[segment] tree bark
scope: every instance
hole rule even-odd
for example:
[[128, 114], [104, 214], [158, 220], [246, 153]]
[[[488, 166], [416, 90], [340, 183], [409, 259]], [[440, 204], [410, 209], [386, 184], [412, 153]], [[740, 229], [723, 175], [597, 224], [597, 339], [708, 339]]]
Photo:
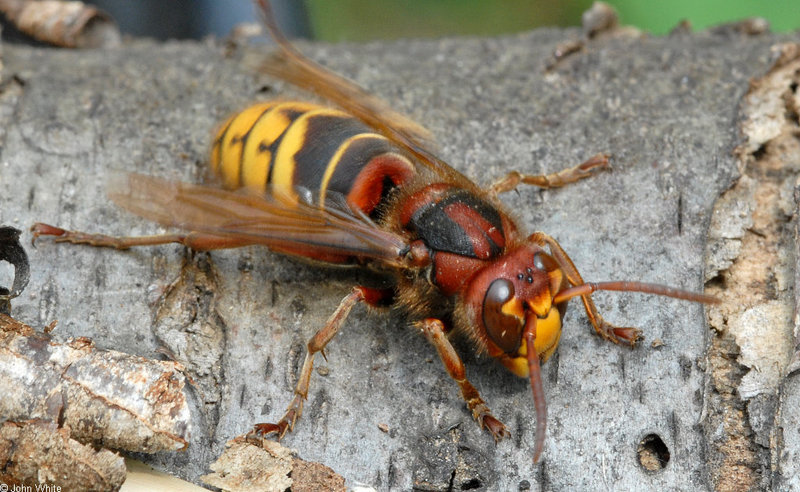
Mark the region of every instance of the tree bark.
[[[748, 231], [746, 224], [708, 240], [716, 199], [736, 185], [761, 148], [733, 155], [742, 142], [742, 102], [752, 80], [769, 73], [779, 55], [772, 46], [800, 40], [797, 36], [746, 35], [734, 28], [653, 38], [623, 30], [584, 40], [579, 30], [548, 29], [494, 39], [465, 38], [352, 45], [300, 44], [305, 53], [363, 85], [433, 131], [442, 159], [483, 185], [515, 169], [528, 173], [552, 173], [601, 152], [611, 153], [613, 170], [558, 190], [521, 189], [502, 198], [525, 228], [544, 231], [558, 239], [587, 280], [642, 280], [702, 291], [705, 281], [724, 292], [724, 276], [743, 250], [730, 242]], [[356, 308], [317, 364], [303, 416], [284, 442], [306, 460], [321, 462], [346, 478], [348, 487], [363, 483], [379, 489], [594, 490], [724, 489], [725, 466], [742, 465], [742, 483], [799, 487], [796, 457], [800, 451], [796, 430], [798, 385], [779, 370], [772, 392], [758, 400], [763, 418], [748, 420], [751, 402], [737, 391], [745, 374], [759, 362], [738, 360], [741, 338], [715, 345], [725, 334], [725, 317], [710, 331], [704, 306], [633, 294], [603, 293], [594, 296], [607, 321], [643, 329], [646, 341], [634, 349], [609, 344], [594, 334], [579, 303], [570, 304], [558, 353], [543, 366], [549, 421], [543, 461], [535, 466], [531, 460], [535, 422], [529, 386], [486, 357], [473, 354], [468, 340], [457, 343], [472, 382], [513, 437], [497, 444], [474, 423], [432, 348], [396, 314], [379, 315]], [[170, 246], [117, 251], [42, 242], [29, 249], [31, 284], [13, 303], [13, 317], [39, 327], [59, 319], [54, 337], [91, 337], [97, 346], [152, 358], [165, 355], [183, 364], [192, 378], [193, 434], [187, 451], [137, 457], [167, 472], [199, 482], [228, 440], [249, 431], [255, 422], [276, 421], [289, 402], [307, 340], [321, 326], [355, 281], [353, 273], [311, 267], [255, 247], [201, 254]], [[135, 40], [117, 49], [70, 51], [5, 45], [0, 103], [0, 223], [23, 229], [37, 220], [73, 229], [122, 235], [158, 233], [159, 227], [122, 212], [105, 198], [104, 185], [113, 173], [132, 171], [193, 182], [202, 181], [212, 130], [228, 113], [261, 98], [309, 98], [296, 89], [249, 69], [270, 50], [262, 45], [231, 48], [211, 41], [157, 43]], [[794, 265], [772, 287], [793, 299]], [[714, 214], [753, 213], [745, 192], [742, 199]], [[728, 445], [738, 438], [746, 457], [734, 462]], [[790, 259], [795, 247], [785, 240], [774, 253]], [[650, 472], [639, 461], [644, 455], [657, 457]], [[714, 397], [724, 382], [729, 385], [728, 400]], [[553, 54], [568, 41], [575, 47], [556, 59]], [[793, 319], [779, 323], [791, 341]], [[732, 436], [723, 413], [740, 425]], [[786, 181], [796, 171], [780, 169]]]

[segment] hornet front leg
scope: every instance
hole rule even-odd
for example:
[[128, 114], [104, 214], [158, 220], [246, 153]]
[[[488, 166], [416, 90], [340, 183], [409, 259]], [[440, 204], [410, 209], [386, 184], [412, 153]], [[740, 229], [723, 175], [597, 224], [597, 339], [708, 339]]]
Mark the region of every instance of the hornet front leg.
[[423, 333], [427, 339], [436, 349], [450, 377], [456, 381], [460, 388], [463, 398], [476, 421], [493, 436], [496, 441], [510, 435], [504, 424], [492, 415], [488, 407], [475, 388], [466, 377], [463, 363], [446, 336], [442, 320], [427, 318], [415, 324]]
[[545, 175], [533, 175], [523, 174], [517, 171], [512, 171], [502, 178], [494, 183], [488, 190], [492, 196], [516, 189], [521, 184], [531, 185], [546, 189], [560, 187], [592, 176], [602, 170], [610, 168], [608, 161], [608, 155], [604, 154], [597, 154], [581, 164], [553, 173]]

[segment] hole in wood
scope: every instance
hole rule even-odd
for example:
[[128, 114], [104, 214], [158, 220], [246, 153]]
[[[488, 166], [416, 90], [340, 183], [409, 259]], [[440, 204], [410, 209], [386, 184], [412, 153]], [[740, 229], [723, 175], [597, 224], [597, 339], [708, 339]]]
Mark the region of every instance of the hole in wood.
[[646, 470], [652, 472], [660, 471], [665, 468], [670, 459], [670, 452], [667, 446], [658, 434], [647, 434], [640, 442], [638, 446], [638, 456], [641, 466]]

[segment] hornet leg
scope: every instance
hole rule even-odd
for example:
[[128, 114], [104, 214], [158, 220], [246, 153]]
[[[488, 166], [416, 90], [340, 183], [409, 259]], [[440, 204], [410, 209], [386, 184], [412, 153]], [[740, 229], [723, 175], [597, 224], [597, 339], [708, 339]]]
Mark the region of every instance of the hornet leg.
[[504, 424], [494, 417], [474, 386], [466, 379], [464, 364], [445, 335], [444, 326], [441, 320], [430, 318], [423, 320], [417, 324], [430, 343], [435, 347], [448, 373], [458, 384], [461, 390], [462, 396], [476, 421], [492, 435], [496, 441], [510, 435]]
[[[633, 346], [641, 337], [641, 330], [630, 327], [618, 327], [605, 321], [598, 312], [590, 294], [581, 296], [589, 321], [600, 336], [615, 343], [625, 343]], [[573, 262], [555, 239], [543, 232], [537, 232], [529, 236], [529, 240], [541, 246], [548, 246], [552, 255], [560, 265], [565, 274], [568, 281], [571, 285], [580, 285], [584, 282]]]
[[516, 189], [521, 184], [531, 185], [546, 189], [549, 188], [561, 187], [566, 185], [589, 177], [601, 170], [610, 168], [608, 161], [608, 155], [602, 154], [597, 154], [581, 164], [553, 173], [545, 175], [532, 175], [522, 174], [516, 170], [509, 173], [503, 178], [495, 182], [489, 189], [490, 194], [494, 196], [498, 194]]
[[144, 236], [112, 236], [101, 234], [94, 234], [77, 231], [71, 231], [42, 223], [37, 223], [32, 226], [33, 242], [41, 236], [55, 236], [54, 242], [66, 242], [74, 244], [84, 244], [96, 247], [105, 247], [123, 250], [138, 246], [162, 245], [172, 243], [178, 243], [197, 251], [206, 251], [247, 246], [253, 243], [240, 239], [195, 232]]
[[294, 392], [294, 396], [284, 415], [276, 424], [270, 423], [257, 423], [251, 433], [258, 436], [264, 436], [275, 433], [279, 439], [283, 437], [287, 431], [292, 430], [296, 421], [301, 415], [304, 402], [307, 398], [310, 378], [312, 373], [314, 356], [317, 352], [321, 352], [336, 334], [344, 321], [355, 304], [365, 300], [365, 291], [359, 287], [355, 287], [342, 301], [323, 327], [308, 341], [306, 356]]

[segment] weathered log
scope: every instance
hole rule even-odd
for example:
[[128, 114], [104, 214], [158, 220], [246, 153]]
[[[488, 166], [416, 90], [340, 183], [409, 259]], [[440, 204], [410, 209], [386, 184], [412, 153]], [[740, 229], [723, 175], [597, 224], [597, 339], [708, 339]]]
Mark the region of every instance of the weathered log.
[[125, 479], [126, 469], [123, 458], [106, 449], [98, 450], [91, 446], [82, 444], [70, 437], [68, 429], [60, 428], [57, 423], [40, 420], [4, 422], [0, 427], [0, 481], [4, 487], [19, 486], [16, 490], [69, 490], [92, 491], [114, 491], [120, 488]]
[[38, 332], [6, 315], [0, 314], [0, 394], [10, 396], [0, 399], [0, 414], [5, 419], [15, 421], [39, 420], [48, 421], [68, 429], [67, 434], [78, 442], [111, 449], [151, 453], [168, 450], [182, 450], [187, 446], [191, 427], [189, 409], [184, 392], [185, 381], [180, 365], [170, 362], [147, 359], [110, 350], [96, 350], [91, 340], [82, 337], [58, 344], [48, 333]]

